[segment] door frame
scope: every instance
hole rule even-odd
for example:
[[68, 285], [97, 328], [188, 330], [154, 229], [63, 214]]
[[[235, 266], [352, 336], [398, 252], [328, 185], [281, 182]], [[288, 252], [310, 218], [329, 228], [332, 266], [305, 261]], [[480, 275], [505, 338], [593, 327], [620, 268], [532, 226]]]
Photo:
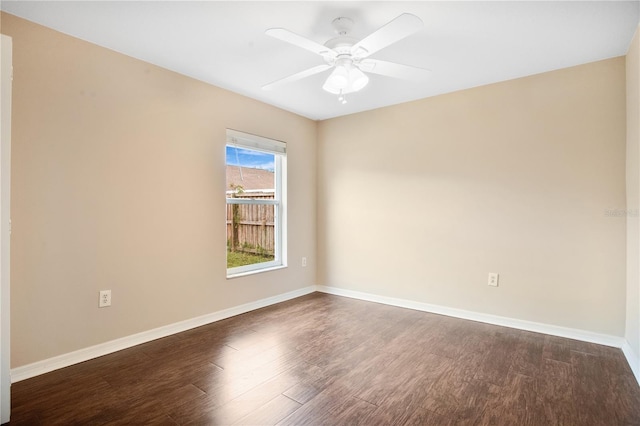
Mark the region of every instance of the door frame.
[[10, 358], [10, 228], [10, 178], [11, 156], [11, 108], [13, 69], [12, 64], [12, 38], [3, 34], [1, 38], [0, 61], [0, 148], [0, 335], [0, 423], [9, 422], [11, 405], [10, 390], [11, 385]]

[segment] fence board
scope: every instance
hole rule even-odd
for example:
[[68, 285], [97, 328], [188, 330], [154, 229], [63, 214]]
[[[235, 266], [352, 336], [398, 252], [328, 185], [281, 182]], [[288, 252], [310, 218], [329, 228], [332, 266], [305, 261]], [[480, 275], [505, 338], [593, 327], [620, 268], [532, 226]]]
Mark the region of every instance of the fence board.
[[[230, 250], [235, 251], [255, 254], [270, 255], [274, 255], [275, 239], [275, 205], [228, 204], [226, 217], [228, 246]], [[241, 198], [273, 199], [273, 195], [255, 194], [257, 195], [243, 193]], [[236, 218], [234, 222], [234, 209]], [[234, 233], [234, 224], [236, 228]]]

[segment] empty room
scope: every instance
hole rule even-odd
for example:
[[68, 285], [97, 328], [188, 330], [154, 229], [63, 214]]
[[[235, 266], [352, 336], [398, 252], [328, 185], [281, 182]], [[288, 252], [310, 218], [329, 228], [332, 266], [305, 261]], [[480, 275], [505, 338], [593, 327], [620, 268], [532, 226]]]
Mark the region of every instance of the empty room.
[[1, 64], [0, 119], [0, 423], [15, 425], [89, 424], [248, 425], [640, 425], [640, 1], [380, 1], [376, 2], [166, 1], [0, 1]]

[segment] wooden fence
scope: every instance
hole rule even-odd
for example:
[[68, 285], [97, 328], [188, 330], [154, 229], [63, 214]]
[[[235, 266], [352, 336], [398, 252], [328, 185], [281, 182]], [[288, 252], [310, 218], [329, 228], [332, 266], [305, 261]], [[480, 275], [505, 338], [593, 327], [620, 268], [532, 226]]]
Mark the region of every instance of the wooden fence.
[[[264, 204], [260, 205], [246, 204], [227, 204], [227, 214], [226, 218], [227, 228], [227, 242], [229, 250], [239, 252], [269, 256], [273, 256], [274, 252], [275, 242], [274, 238], [275, 206]], [[259, 194], [251, 194], [243, 193], [241, 198], [248, 198], [273, 199], [273, 194], [257, 193]]]

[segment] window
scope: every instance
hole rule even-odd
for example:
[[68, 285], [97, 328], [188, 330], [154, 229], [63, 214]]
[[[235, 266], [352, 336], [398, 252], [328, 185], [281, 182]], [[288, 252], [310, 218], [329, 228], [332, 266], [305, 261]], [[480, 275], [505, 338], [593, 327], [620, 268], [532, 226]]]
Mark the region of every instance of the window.
[[227, 276], [229, 277], [286, 266], [286, 207], [286, 143], [227, 129], [226, 160], [226, 194], [227, 262]]

